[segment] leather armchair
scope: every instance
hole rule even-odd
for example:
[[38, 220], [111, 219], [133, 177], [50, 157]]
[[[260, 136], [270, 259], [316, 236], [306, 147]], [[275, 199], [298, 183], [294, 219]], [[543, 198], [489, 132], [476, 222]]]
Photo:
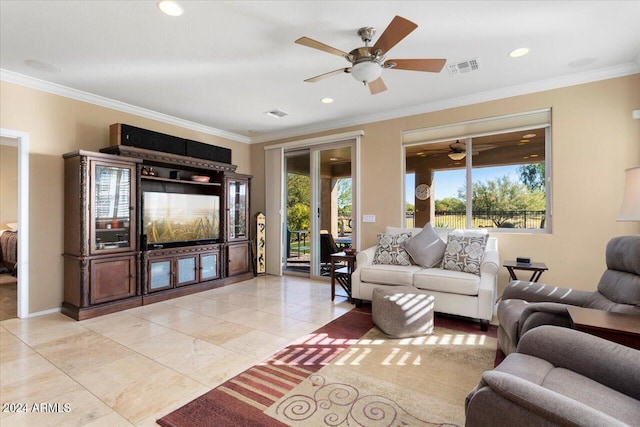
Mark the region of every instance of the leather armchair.
[[516, 353], [511, 354], [495, 369], [484, 373], [479, 384], [467, 397], [465, 404], [466, 426], [615, 426], [640, 425], [640, 351], [581, 332], [566, 328], [544, 325], [529, 331], [522, 337]]
[[583, 291], [524, 281], [512, 281], [505, 290], [497, 310], [498, 322], [498, 342], [505, 355], [515, 351], [520, 339], [527, 331], [542, 325], [554, 325], [572, 328], [572, 323], [566, 307], [572, 305], [602, 310], [640, 315], [640, 235], [616, 237], [610, 240], [606, 249], [606, 258], [607, 270], [603, 273], [595, 292]]

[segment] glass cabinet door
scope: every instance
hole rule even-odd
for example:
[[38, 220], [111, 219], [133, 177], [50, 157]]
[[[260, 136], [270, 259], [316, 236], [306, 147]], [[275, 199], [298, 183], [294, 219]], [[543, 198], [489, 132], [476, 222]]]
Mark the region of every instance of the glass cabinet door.
[[214, 279], [218, 277], [218, 254], [216, 253], [214, 254], [205, 254], [201, 255], [201, 281], [207, 280]]
[[230, 180], [227, 185], [228, 197], [228, 240], [239, 239], [243, 239], [248, 237], [247, 222], [247, 213], [248, 209], [247, 200], [247, 189], [248, 185], [246, 181], [238, 180]]
[[120, 166], [104, 163], [94, 162], [93, 174], [94, 178], [93, 201], [94, 229], [92, 247], [94, 252], [122, 250], [133, 250], [135, 246], [134, 241], [135, 236], [132, 228], [135, 221], [132, 217], [132, 205], [134, 168]]
[[171, 265], [172, 263], [170, 259], [164, 259], [166, 260], [149, 261], [148, 273], [149, 277], [148, 281], [149, 287], [148, 291], [152, 291], [170, 288], [172, 284], [171, 279], [172, 272]]
[[197, 256], [187, 256], [189, 257], [177, 258], [177, 281], [176, 285], [179, 286], [197, 282], [197, 277], [196, 273], [197, 269]]

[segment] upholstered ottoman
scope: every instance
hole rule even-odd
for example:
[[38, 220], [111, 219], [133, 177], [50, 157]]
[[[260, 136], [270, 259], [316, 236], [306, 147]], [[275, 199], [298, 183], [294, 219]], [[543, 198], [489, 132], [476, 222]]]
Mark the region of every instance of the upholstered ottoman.
[[373, 289], [372, 298], [372, 317], [374, 324], [390, 337], [395, 338], [413, 337], [432, 333], [434, 325], [433, 318], [434, 296], [425, 291], [409, 286], [394, 286]]

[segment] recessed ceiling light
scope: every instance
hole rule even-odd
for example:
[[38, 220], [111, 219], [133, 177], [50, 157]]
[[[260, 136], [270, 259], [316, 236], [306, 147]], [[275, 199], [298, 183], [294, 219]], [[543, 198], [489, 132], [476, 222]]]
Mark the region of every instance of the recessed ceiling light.
[[52, 73], [58, 73], [62, 70], [61, 69], [51, 64], [46, 63], [41, 61], [28, 59], [24, 61], [26, 65], [37, 70]]
[[525, 48], [523, 47], [524, 48], [519, 48], [512, 50], [509, 54], [510, 57], [515, 58], [523, 56], [529, 53], [529, 48]]
[[535, 158], [540, 156], [537, 154], [531, 154], [530, 157]]
[[326, 98], [322, 98], [321, 101], [322, 103], [329, 104], [334, 102], [334, 99], [329, 97], [324, 97]]
[[332, 157], [328, 160], [332, 161], [336, 161], [340, 159], [339, 158], [333, 157]]
[[164, 13], [170, 16], [181, 16], [183, 13], [183, 8], [177, 2], [169, 0], [157, 0], [157, 7]]
[[536, 136], [536, 134], [531, 133], [529, 134], [523, 135], [522, 139], [523, 138], [525, 139], [529, 138], [532, 138]]
[[522, 144], [527, 143], [531, 141], [528, 139], [522, 139], [521, 138], [520, 143], [524, 143]]

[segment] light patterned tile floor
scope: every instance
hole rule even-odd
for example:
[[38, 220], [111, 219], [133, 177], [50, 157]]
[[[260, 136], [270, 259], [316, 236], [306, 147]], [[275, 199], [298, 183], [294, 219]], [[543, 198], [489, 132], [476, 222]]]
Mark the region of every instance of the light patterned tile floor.
[[264, 276], [230, 286], [78, 322], [58, 313], [27, 319], [11, 319], [0, 322], [0, 400], [3, 410], [0, 414], [0, 426], [154, 426], [156, 420], [259, 362], [292, 342], [353, 308], [341, 296], [330, 302], [330, 285], [326, 282], [291, 276], [280, 277]]

